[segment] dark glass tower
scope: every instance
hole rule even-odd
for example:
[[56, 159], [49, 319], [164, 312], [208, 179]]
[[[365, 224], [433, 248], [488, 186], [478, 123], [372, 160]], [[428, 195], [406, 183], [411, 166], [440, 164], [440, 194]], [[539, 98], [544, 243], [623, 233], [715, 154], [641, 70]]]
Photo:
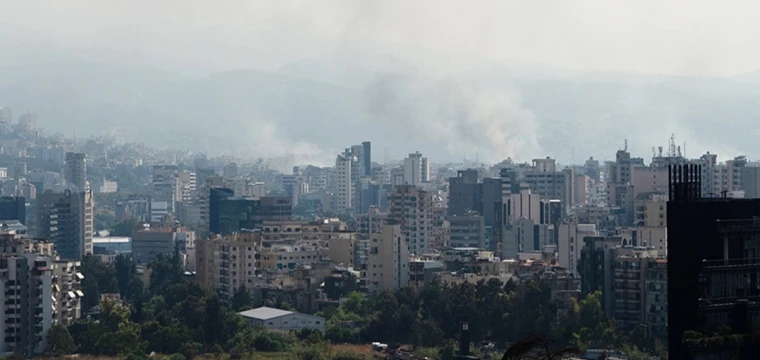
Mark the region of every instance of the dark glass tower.
[[[719, 357], [725, 352], [755, 354], [757, 343], [749, 334], [760, 329], [760, 322], [751, 322], [752, 318], [760, 315], [760, 287], [757, 283], [760, 272], [760, 226], [755, 226], [753, 218], [760, 216], [760, 199], [701, 198], [701, 168], [694, 165], [677, 165], [670, 168], [670, 188], [667, 209], [668, 263], [667, 267], [668, 283], [668, 328], [669, 358], [673, 360], [692, 359], [696, 354]], [[731, 333], [741, 337], [742, 341], [732, 343], [710, 339], [718, 328], [731, 327]], [[684, 334], [687, 330], [702, 334], [704, 339], [685, 341]]]

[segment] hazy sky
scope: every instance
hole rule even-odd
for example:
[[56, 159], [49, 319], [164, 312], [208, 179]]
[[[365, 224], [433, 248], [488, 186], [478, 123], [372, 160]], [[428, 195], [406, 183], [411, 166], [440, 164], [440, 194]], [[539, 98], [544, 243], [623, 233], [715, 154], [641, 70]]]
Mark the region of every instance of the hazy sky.
[[303, 57], [331, 57], [347, 42], [389, 52], [422, 49], [512, 63], [538, 63], [579, 70], [615, 70], [670, 74], [735, 75], [760, 69], [760, 1], [756, 0], [527, 0], [513, 1], [387, 0], [253, 1], [231, 0], [67, 0], [63, 1], [1, 0], [0, 5], [0, 52], [15, 52], [31, 48], [64, 50], [79, 57], [94, 54], [157, 66], [180, 68], [202, 67], [209, 70], [224, 70], [236, 68], [272, 68]]

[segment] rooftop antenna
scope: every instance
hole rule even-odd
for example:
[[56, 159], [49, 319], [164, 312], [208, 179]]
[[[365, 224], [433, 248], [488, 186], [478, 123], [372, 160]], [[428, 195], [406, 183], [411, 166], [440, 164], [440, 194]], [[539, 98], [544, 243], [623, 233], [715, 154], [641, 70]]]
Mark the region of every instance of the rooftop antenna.
[[628, 149], [628, 144], [627, 139], [624, 139], [624, 151], [626, 151], [627, 153]]

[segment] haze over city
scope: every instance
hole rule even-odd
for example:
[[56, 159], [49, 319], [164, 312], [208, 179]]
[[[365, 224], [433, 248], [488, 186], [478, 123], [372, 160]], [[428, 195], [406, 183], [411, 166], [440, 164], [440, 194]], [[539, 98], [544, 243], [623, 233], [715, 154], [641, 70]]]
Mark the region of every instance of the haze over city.
[[[564, 163], [582, 160], [590, 154], [602, 158], [620, 147], [626, 137], [632, 150], [648, 153], [675, 132], [680, 144], [696, 152], [756, 155], [754, 121], [760, 114], [756, 99], [760, 94], [760, 12], [755, 1], [603, 1], [434, 1], [299, 1], [295, 2], [227, 1], [218, 4], [200, 1], [138, 1], [111, 3], [87, 0], [59, 2], [26, 1], [0, 3], [4, 19], [0, 26], [0, 93], [15, 110], [38, 112], [40, 124], [75, 136], [114, 134], [121, 140], [250, 157], [288, 157], [291, 164], [329, 164], [347, 136], [355, 142], [370, 138], [378, 149], [388, 148], [390, 158], [399, 159], [416, 149], [439, 161], [457, 161], [466, 157], [495, 163], [509, 157], [523, 161], [548, 153]], [[736, 138], [735, 128], [742, 128], [746, 137]], [[734, 128], [715, 125], [728, 120]]]
[[0, 1], [0, 333], [0, 355], [3, 359], [202, 360], [756, 360], [760, 351], [760, 53], [760, 2], [756, 0], [481, 0], [287, 0], [277, 1], [123, 0]]

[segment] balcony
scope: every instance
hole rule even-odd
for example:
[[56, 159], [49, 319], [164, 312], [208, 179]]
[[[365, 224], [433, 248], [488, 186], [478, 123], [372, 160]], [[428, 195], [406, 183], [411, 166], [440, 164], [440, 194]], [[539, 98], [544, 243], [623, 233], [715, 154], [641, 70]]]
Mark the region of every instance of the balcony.
[[716, 260], [703, 260], [703, 268], [705, 271], [714, 270], [723, 270], [745, 268], [760, 268], [760, 258], [747, 258], [745, 259], [738, 259]]

